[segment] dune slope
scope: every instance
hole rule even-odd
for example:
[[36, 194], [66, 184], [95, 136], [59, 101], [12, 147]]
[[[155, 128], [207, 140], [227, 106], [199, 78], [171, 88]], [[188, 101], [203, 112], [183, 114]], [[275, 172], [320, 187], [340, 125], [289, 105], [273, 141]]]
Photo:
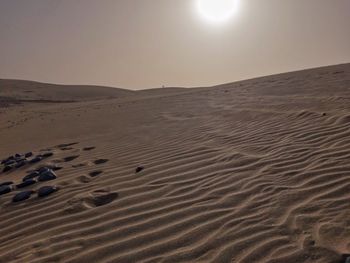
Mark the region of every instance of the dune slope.
[[[89, 101], [84, 99], [73, 103], [26, 103], [0, 109], [0, 155], [4, 158], [17, 152], [51, 152], [55, 155], [36, 164], [0, 174], [1, 182], [11, 181], [20, 182], [26, 171], [44, 164], [55, 164], [64, 168], [56, 171], [58, 179], [48, 182], [40, 182], [26, 188], [35, 190], [44, 185], [56, 185], [61, 189], [45, 198], [32, 197], [20, 203], [12, 203], [11, 199], [18, 190], [0, 196], [0, 262], [250, 262], [345, 262], [350, 250], [350, 64], [283, 74], [212, 87], [168, 92], [157, 91], [157, 97], [144, 91], [138, 95]], [[78, 97], [85, 98], [85, 89], [80, 86]], [[142, 166], [141, 171], [136, 173], [135, 169]]]

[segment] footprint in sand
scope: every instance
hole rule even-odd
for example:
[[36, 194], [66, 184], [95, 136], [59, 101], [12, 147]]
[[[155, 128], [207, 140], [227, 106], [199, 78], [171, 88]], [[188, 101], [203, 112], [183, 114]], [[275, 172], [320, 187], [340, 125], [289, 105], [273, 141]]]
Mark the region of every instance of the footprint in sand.
[[112, 202], [118, 197], [118, 193], [114, 192], [111, 192], [107, 190], [101, 189], [102, 190], [97, 190], [91, 193], [90, 192], [90, 196], [86, 201], [90, 206], [91, 207], [96, 207], [105, 205]]
[[75, 148], [71, 147], [63, 147], [65, 148], [60, 148], [60, 150], [65, 151], [73, 150]]
[[74, 143], [61, 144], [56, 146], [56, 147], [61, 149], [64, 148], [65, 148], [78, 144], [78, 142], [72, 142]]
[[103, 171], [97, 170], [98, 171], [93, 171], [89, 173], [90, 178], [91, 177], [95, 177], [103, 173]]
[[68, 201], [64, 210], [66, 212], [71, 213], [75, 213], [80, 212], [85, 210], [102, 206], [106, 205], [114, 201], [120, 195], [116, 192], [112, 192], [106, 189], [100, 189], [94, 191], [87, 194], [78, 195], [74, 197], [70, 200]]
[[91, 178], [87, 176], [83, 175], [84, 176], [80, 176], [77, 178], [77, 182], [87, 184], [85, 183], [89, 183], [91, 182]]
[[103, 164], [109, 161], [108, 159], [98, 159], [93, 162], [93, 163], [97, 165], [102, 164]]
[[63, 162], [69, 162], [74, 160], [78, 158], [79, 156], [80, 155], [75, 155], [73, 156], [69, 156], [62, 159]]
[[88, 166], [88, 162], [82, 162], [84, 163], [73, 164], [72, 167], [75, 168], [79, 168]]
[[95, 149], [97, 147], [87, 147], [83, 148], [83, 151], [90, 151]]

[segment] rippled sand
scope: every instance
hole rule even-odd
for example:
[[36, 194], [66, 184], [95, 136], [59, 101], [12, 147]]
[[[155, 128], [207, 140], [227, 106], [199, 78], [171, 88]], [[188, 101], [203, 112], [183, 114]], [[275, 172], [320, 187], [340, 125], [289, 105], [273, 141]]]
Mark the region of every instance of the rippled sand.
[[[0, 79], [0, 157], [4, 158], [13, 153], [32, 151], [37, 154], [42, 150], [54, 152], [53, 156], [45, 160], [41, 164], [55, 164], [64, 167], [57, 172], [58, 179], [49, 183], [56, 185], [61, 189], [48, 197], [40, 199], [34, 195], [28, 200], [14, 204], [10, 201], [17, 190], [0, 197], [0, 262], [253, 262], [345, 262], [350, 250], [350, 64], [342, 65], [260, 78], [209, 88], [185, 89], [162, 89], [137, 92], [96, 87], [66, 87]], [[11, 180], [19, 183], [27, 171], [34, 168], [40, 164], [0, 174], [1, 182]], [[27, 188], [35, 189], [48, 183], [38, 183]], [[134, 172], [139, 165], [145, 168], [140, 172]]]

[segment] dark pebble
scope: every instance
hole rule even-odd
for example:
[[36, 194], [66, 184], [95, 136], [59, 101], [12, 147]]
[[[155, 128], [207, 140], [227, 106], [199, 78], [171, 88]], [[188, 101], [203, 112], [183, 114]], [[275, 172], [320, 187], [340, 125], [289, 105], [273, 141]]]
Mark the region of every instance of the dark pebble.
[[46, 181], [53, 180], [57, 178], [56, 174], [51, 170], [49, 170], [45, 172], [40, 174], [39, 178], [37, 179], [41, 182]]
[[3, 171], [4, 173], [9, 171], [13, 169], [13, 166], [11, 165], [6, 165], [3, 169]]
[[143, 166], [140, 166], [136, 168], [135, 172], [138, 173], [145, 169]]
[[12, 201], [14, 202], [18, 202], [26, 200], [30, 198], [30, 197], [33, 193], [33, 191], [25, 191], [23, 192], [18, 193], [13, 197]]
[[53, 156], [53, 153], [51, 152], [46, 153], [42, 154], [43, 159], [44, 158], [47, 158]]
[[41, 173], [51, 169], [51, 170], [55, 171], [63, 169], [64, 168], [55, 164], [49, 164], [49, 165], [41, 167], [36, 170], [37, 171]]
[[19, 168], [24, 166], [29, 162], [26, 160], [22, 160], [18, 162], [17, 163], [15, 166], [17, 168]]
[[44, 197], [49, 195], [53, 193], [58, 190], [56, 187], [50, 186], [43, 186], [45, 187], [41, 187], [38, 191], [38, 197]]
[[39, 172], [35, 171], [25, 176], [22, 180], [24, 183], [24, 181], [38, 177], [40, 174]]
[[32, 179], [27, 179], [29, 180], [26, 180], [21, 183], [16, 185], [17, 188], [22, 188], [32, 185], [36, 183], [36, 180]]
[[36, 170], [39, 174], [41, 174], [49, 171], [50, 169], [46, 167], [40, 167], [40, 168]]
[[15, 159], [17, 156], [17, 158], [21, 157], [21, 154], [16, 153], [15, 155]]
[[41, 157], [43, 156], [36, 156], [36, 157], [32, 159], [29, 161], [31, 164], [40, 162], [43, 158]]
[[8, 181], [6, 182], [0, 183], [0, 187], [3, 186], [13, 185], [12, 184], [14, 183], [12, 181]]
[[0, 195], [1, 195], [11, 192], [11, 190], [12, 190], [10, 186], [6, 185], [2, 186], [0, 188]]
[[12, 165], [16, 163], [16, 161], [12, 159], [10, 160], [8, 160], [3, 164], [8, 165]]
[[15, 158], [13, 157], [15, 156], [11, 156], [7, 158], [2, 160], [1, 163], [1, 164], [5, 164], [5, 165], [11, 161], [14, 161]]
[[22, 161], [25, 159], [21, 157], [16, 157], [15, 159], [15, 163], [16, 161], [17, 163]]
[[25, 154], [25, 157], [28, 158], [34, 155], [33, 154], [32, 152], [29, 152]]

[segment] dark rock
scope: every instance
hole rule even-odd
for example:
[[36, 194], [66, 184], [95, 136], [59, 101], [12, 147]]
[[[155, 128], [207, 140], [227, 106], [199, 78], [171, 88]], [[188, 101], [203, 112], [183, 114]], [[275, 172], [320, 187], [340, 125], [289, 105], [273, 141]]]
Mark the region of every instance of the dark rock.
[[50, 170], [50, 169], [45, 166], [43, 167], [38, 168], [40, 169], [35, 170], [40, 174], [44, 173]]
[[57, 178], [56, 174], [51, 170], [49, 169], [48, 171], [41, 173], [38, 179], [40, 182], [53, 180]]
[[17, 163], [15, 166], [17, 168], [19, 168], [24, 166], [29, 162], [25, 159], [23, 159], [18, 162]]
[[342, 257], [342, 261], [340, 262], [345, 263], [350, 263], [350, 254], [343, 254]]
[[15, 161], [15, 160], [14, 156], [11, 156], [7, 158], [2, 160], [1, 163], [2, 164], [6, 164], [4, 165], [8, 164], [11, 164], [11, 161]]
[[26, 191], [18, 193], [13, 197], [12, 201], [14, 202], [18, 202], [26, 200], [30, 198], [30, 196], [35, 192], [33, 191], [29, 190], [31, 191]]
[[13, 159], [9, 160], [8, 160], [3, 164], [8, 165], [12, 165], [16, 163], [17, 162]]
[[3, 186], [13, 185], [12, 184], [14, 183], [12, 181], [8, 181], [6, 182], [0, 183], [0, 187]]
[[25, 157], [28, 158], [34, 155], [33, 154], [32, 152], [29, 152], [25, 154]]
[[12, 190], [10, 186], [6, 185], [2, 186], [0, 188], [0, 195], [1, 195], [11, 192], [11, 190]]
[[45, 166], [43, 166], [41, 167], [36, 170], [37, 171], [41, 172], [39, 173], [46, 171], [50, 169], [54, 171], [60, 170], [64, 168], [55, 164], [49, 164]]
[[11, 165], [6, 165], [3, 169], [3, 171], [4, 173], [9, 171], [13, 169], [13, 166]]
[[21, 183], [16, 185], [16, 188], [22, 188], [32, 185], [36, 183], [36, 180], [32, 179], [27, 179], [29, 180], [26, 180]]
[[38, 171], [35, 171], [25, 176], [22, 180], [24, 183], [24, 181], [38, 177], [40, 174]]
[[16, 157], [15, 159], [15, 163], [16, 161], [17, 163], [23, 160], [25, 160], [21, 157], [16, 158], [18, 157]]
[[137, 173], [138, 173], [145, 169], [143, 166], [138, 166], [135, 171]]
[[16, 153], [15, 156], [15, 158], [21, 158], [21, 154]]
[[39, 155], [29, 161], [31, 164], [40, 162], [43, 158], [43, 157]]
[[49, 195], [53, 193], [58, 190], [57, 187], [53, 186], [43, 186], [45, 187], [41, 187], [38, 191], [38, 197], [44, 197]]
[[47, 158], [53, 156], [53, 153], [52, 152], [48, 152], [43, 154], [42, 155], [43, 158]]

